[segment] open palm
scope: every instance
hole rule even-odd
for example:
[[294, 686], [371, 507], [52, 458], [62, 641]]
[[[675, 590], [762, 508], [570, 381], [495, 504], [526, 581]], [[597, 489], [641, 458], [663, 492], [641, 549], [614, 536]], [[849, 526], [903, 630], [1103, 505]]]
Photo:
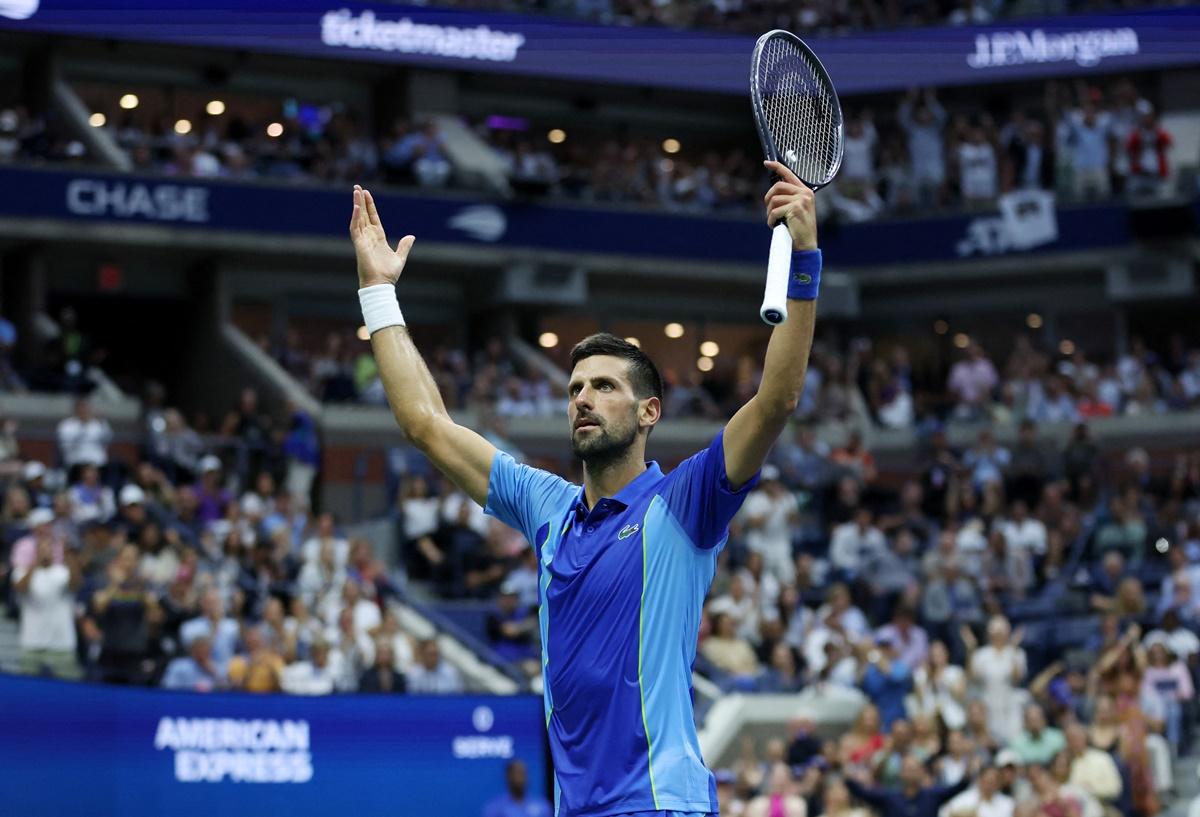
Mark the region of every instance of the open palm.
[[349, 227], [350, 235], [355, 249], [360, 288], [380, 284], [396, 284], [416, 238], [410, 234], [401, 239], [394, 251], [390, 248], [371, 193], [359, 185], [355, 185], [353, 196], [354, 205]]

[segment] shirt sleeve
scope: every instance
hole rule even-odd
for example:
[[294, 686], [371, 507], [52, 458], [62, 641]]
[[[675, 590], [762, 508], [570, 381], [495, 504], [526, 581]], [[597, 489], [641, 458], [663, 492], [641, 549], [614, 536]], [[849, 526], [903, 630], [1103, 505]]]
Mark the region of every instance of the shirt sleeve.
[[535, 549], [539, 544], [535, 541], [538, 528], [577, 490], [576, 486], [551, 473], [517, 462], [507, 453], [497, 452], [493, 460], [489, 478], [487, 502], [485, 512], [521, 532]]
[[705, 550], [720, 546], [726, 539], [728, 525], [758, 481], [759, 473], [755, 473], [748, 482], [736, 490], [730, 486], [725, 469], [722, 429], [706, 449], [685, 460], [669, 475], [663, 496], [671, 513], [687, 534], [695, 546]]

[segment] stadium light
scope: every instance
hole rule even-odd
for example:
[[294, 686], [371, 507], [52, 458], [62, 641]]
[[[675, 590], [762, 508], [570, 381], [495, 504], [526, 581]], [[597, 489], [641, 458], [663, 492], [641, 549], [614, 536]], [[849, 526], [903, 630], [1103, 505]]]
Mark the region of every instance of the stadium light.
[[1074, 354], [1076, 348], [1074, 343], [1067, 339], [1063, 339], [1059, 345], [1059, 350], [1062, 355], [1067, 356]]
[[539, 337], [538, 341], [540, 346], [547, 349], [555, 348], [559, 342], [559, 338], [556, 333], [550, 332], [544, 332]]
[[208, 102], [206, 106], [206, 111], [209, 115], [218, 116], [224, 113], [226, 109], [225, 102], [215, 99]]
[[1026, 318], [1026, 324], [1029, 329], [1037, 329], [1041, 328], [1043, 324], [1043, 320], [1041, 315], [1037, 313], [1030, 313]]
[[277, 122], [272, 122], [267, 127], [266, 132], [269, 137], [276, 138], [282, 135], [283, 131], [283, 125]]
[[663, 141], [662, 146], [663, 151], [669, 154], [673, 154], [678, 153], [681, 149], [681, 144], [678, 139], [668, 138]]
[[696, 366], [701, 372], [708, 372], [712, 370], [714, 366], [714, 362], [712, 358], [703, 356], [698, 359]]
[[965, 349], [970, 343], [970, 337], [965, 333], [956, 333], [953, 339], [953, 342], [956, 347], [960, 349]]
[[120, 97], [119, 104], [122, 109], [131, 110], [138, 107], [140, 101], [136, 94], [128, 93]]
[[106, 123], [106, 115], [100, 112], [95, 112], [89, 118], [89, 124], [93, 127], [103, 127]]
[[174, 129], [177, 134], [184, 135], [190, 133], [192, 129], [192, 125], [190, 121], [186, 119], [180, 119], [174, 124]]
[[640, 347], [640, 339], [634, 336], [624, 337], [625, 341], [636, 347]]
[[547, 140], [554, 144], [560, 144], [566, 141], [567, 136], [565, 130], [558, 128], [554, 128], [549, 131], [547, 135]]
[[706, 341], [701, 343], [699, 349], [701, 354], [706, 357], [716, 357], [719, 353], [720, 349], [718, 344], [714, 341]]
[[1168, 539], [1160, 537], [1155, 541], [1155, 548], [1158, 553], [1166, 553], [1170, 546]]
[[356, 332], [356, 337], [361, 341], [368, 341], [370, 338], [370, 333], [367, 327], [365, 325], [359, 327]]
[[679, 323], [673, 322], [667, 324], [664, 328], [665, 335], [669, 338], [676, 339], [682, 337], [684, 334], [684, 327]]
[[934, 322], [933, 328], [935, 333], [939, 335], [944, 335], [948, 333], [949, 329], [949, 325], [947, 321], [939, 319]]

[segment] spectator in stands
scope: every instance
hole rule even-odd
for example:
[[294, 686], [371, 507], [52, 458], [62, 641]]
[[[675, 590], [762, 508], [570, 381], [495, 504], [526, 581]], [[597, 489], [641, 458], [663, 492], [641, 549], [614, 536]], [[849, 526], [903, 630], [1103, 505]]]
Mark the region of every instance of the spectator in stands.
[[13, 588], [20, 605], [20, 625], [21, 671], [30, 674], [49, 674], [60, 678], [77, 679], [82, 675], [75, 655], [76, 641], [73, 597], [81, 582], [79, 553], [73, 549], [56, 555], [52, 538], [42, 536], [37, 538], [35, 560], [32, 565], [16, 567], [13, 574]]
[[959, 730], [966, 726], [967, 680], [962, 668], [950, 662], [949, 650], [942, 641], [934, 641], [930, 646], [926, 661], [915, 669], [913, 676], [913, 696], [909, 704], [910, 713], [916, 716], [937, 714], [946, 728], [952, 732]]
[[207, 692], [223, 688], [227, 683], [223, 671], [213, 659], [210, 639], [205, 636], [198, 636], [192, 640], [188, 650], [188, 655], [172, 659], [168, 665], [160, 685], [167, 689], [200, 692]]
[[[65, 541], [54, 527], [55, 515], [52, 510], [45, 508], [38, 508], [29, 512], [20, 530], [28, 532], [13, 543], [9, 559], [14, 573], [27, 571], [37, 564], [39, 553], [44, 543], [49, 549], [54, 563], [59, 564], [64, 563], [65, 551]], [[22, 496], [29, 496], [22, 491]]]
[[998, 190], [998, 165], [995, 148], [989, 140], [984, 128], [978, 125], [971, 128], [967, 139], [959, 144], [957, 149], [958, 171], [961, 198], [969, 206], [977, 207], [988, 204], [996, 197]]
[[759, 486], [749, 494], [740, 512], [745, 529], [745, 543], [748, 548], [762, 556], [765, 569], [780, 582], [789, 583], [794, 579], [794, 566], [792, 548], [792, 532], [799, 519], [799, 506], [795, 496], [782, 484], [778, 467], [768, 464], [762, 470]]
[[899, 652], [894, 637], [889, 633], [881, 633], [875, 637], [873, 648], [870, 641], [860, 642], [860, 683], [864, 692], [878, 709], [884, 730], [905, 716], [905, 699], [912, 687], [912, 671], [899, 656]]
[[330, 645], [320, 637], [312, 642], [308, 659], [297, 661], [284, 668], [281, 678], [281, 686], [284, 692], [292, 694], [319, 695], [331, 694], [335, 688], [335, 675], [330, 662]]
[[109, 683], [142, 685], [150, 673], [152, 663], [149, 658], [149, 621], [159, 614], [158, 599], [137, 573], [138, 552], [136, 546], [124, 545], [117, 556], [108, 566], [103, 583], [90, 598], [91, 618], [102, 637], [99, 664], [103, 680]]
[[978, 342], [971, 342], [964, 353], [964, 357], [952, 367], [947, 387], [957, 398], [958, 402], [955, 411], [955, 418], [963, 420], [978, 419], [982, 414], [986, 402], [990, 401], [992, 393], [1000, 381], [995, 367]]
[[1047, 766], [1059, 752], [1066, 748], [1066, 741], [1062, 731], [1047, 724], [1044, 709], [1034, 702], [1024, 708], [1024, 730], [1011, 741], [1009, 747], [1026, 766], [1034, 765]]
[[831, 537], [829, 557], [831, 565], [845, 577], [852, 579], [868, 566], [882, 557], [887, 548], [887, 543], [882, 533], [874, 524], [874, 516], [870, 508], [864, 505], [857, 508], [853, 521], [844, 523], [835, 528]]
[[283, 442], [283, 453], [286, 459], [286, 488], [296, 507], [306, 507], [309, 503], [313, 485], [320, 463], [320, 445], [315, 422], [311, 416], [297, 406], [288, 402], [289, 428]]
[[244, 479], [247, 475], [258, 474], [271, 452], [273, 423], [269, 415], [260, 410], [257, 390], [251, 387], [241, 389], [237, 404], [228, 412], [223, 421], [220, 430], [221, 435], [236, 440], [242, 447], [240, 454], [244, 459], [244, 467], [240, 469]]
[[516, 759], [507, 762], [505, 769], [506, 792], [491, 800], [486, 806], [483, 812], [483, 817], [551, 817], [552, 809], [546, 798], [536, 793], [529, 792], [527, 767], [523, 761]]
[[409, 132], [402, 123], [397, 123], [395, 137], [385, 149], [382, 161], [389, 171], [401, 178], [413, 178], [423, 187], [444, 187], [452, 173], [452, 167], [447, 157], [444, 141], [435, 122], [428, 120]]
[[906, 133], [913, 178], [916, 185], [918, 201], [926, 207], [940, 202], [945, 178], [942, 131], [946, 120], [946, 113], [939, 103], [932, 88], [926, 88], [923, 94], [916, 89], [911, 89], [901, 102], [898, 113], [899, 123]]
[[209, 652], [216, 667], [223, 672], [233, 657], [240, 637], [240, 630], [236, 620], [226, 615], [225, 606], [220, 593], [216, 588], [209, 588], [200, 596], [200, 616], [182, 623], [180, 630], [180, 639], [184, 649], [190, 649], [191, 642], [202, 637], [209, 640]]
[[700, 651], [704, 658], [720, 671], [727, 674], [742, 688], [751, 689], [759, 672], [758, 660], [748, 640], [738, 634], [738, 621], [729, 612], [715, 612], [711, 619], [711, 632], [700, 645]]
[[806, 801], [795, 792], [795, 786], [791, 771], [785, 763], [775, 763], [771, 767], [765, 792], [749, 802], [744, 813], [746, 817], [805, 817], [807, 810]]
[[884, 789], [870, 785], [870, 774], [864, 770], [853, 772], [846, 780], [847, 787], [854, 796], [862, 800], [882, 817], [935, 817], [942, 805], [970, 786], [970, 778], [966, 777], [954, 786], [944, 786], [928, 785], [925, 770], [916, 756], [910, 753], [903, 758], [900, 774], [900, 786], [898, 790]]
[[1145, 100], [1139, 100], [1136, 105], [1138, 119], [1136, 127], [1130, 133], [1125, 144], [1130, 166], [1130, 192], [1145, 195], [1161, 195], [1165, 190], [1165, 185], [1170, 173], [1168, 155], [1173, 143], [1172, 136], [1160, 125], [1153, 105]]
[[394, 658], [390, 642], [386, 640], [380, 640], [375, 643], [375, 661], [374, 666], [364, 672], [359, 681], [357, 690], [361, 693], [376, 693], [403, 694], [406, 690], [405, 677], [394, 668]]
[[[961, 629], [961, 637], [967, 648], [969, 677], [979, 687], [987, 711], [989, 731], [1000, 741], [1007, 742], [1016, 737], [1016, 729], [1021, 717], [1023, 696], [1018, 686], [1024, 679], [1027, 671], [1026, 656], [1020, 644], [1024, 631], [1012, 632], [1009, 622], [1002, 616], [993, 616], [987, 623], [987, 644], [979, 648], [973, 633], [968, 626]], [[1040, 729], [1031, 731], [1040, 735]]]
[[1087, 729], [1079, 723], [1071, 723], [1065, 727], [1064, 733], [1071, 764], [1069, 778], [1071, 784], [1085, 791], [1106, 806], [1115, 806], [1115, 801], [1122, 794], [1123, 785], [1120, 772], [1112, 756], [1107, 752], [1091, 747], [1088, 743]]
[[108, 446], [112, 436], [112, 430], [107, 420], [95, 414], [91, 401], [86, 398], [80, 398], [75, 401], [74, 413], [60, 422], [57, 428], [57, 439], [63, 462], [70, 472], [69, 477], [73, 483], [77, 471], [84, 464], [92, 464], [104, 469], [108, 462]]
[[495, 610], [489, 611], [486, 622], [486, 629], [490, 645], [502, 658], [519, 666], [531, 677], [540, 671], [540, 663], [535, 656], [535, 636], [539, 627], [535, 610], [521, 605], [516, 586], [506, 581], [500, 588]]
[[457, 669], [442, 658], [436, 638], [428, 638], [421, 641], [417, 651], [416, 661], [408, 678], [408, 691], [417, 694], [454, 694], [463, 692], [463, 681]]
[[231, 687], [249, 692], [263, 693], [281, 691], [282, 672], [285, 665], [282, 656], [266, 643], [260, 630], [252, 627], [242, 629], [243, 650], [229, 661], [227, 675]]
[[198, 503], [197, 514], [200, 521], [209, 524], [225, 517], [226, 510], [233, 497], [221, 484], [223, 466], [220, 459], [214, 455], [206, 455], [199, 462], [200, 480], [195, 490], [196, 498]]
[[1172, 652], [1167, 638], [1159, 636], [1153, 639], [1146, 637], [1147, 665], [1143, 671], [1141, 685], [1141, 698], [1147, 711], [1165, 724], [1166, 737], [1173, 750], [1178, 752], [1183, 738], [1184, 708], [1195, 696], [1191, 672], [1184, 662]]
[[1065, 114], [1061, 126], [1065, 143], [1069, 147], [1073, 180], [1072, 192], [1078, 199], [1105, 198], [1109, 195], [1110, 146], [1113, 134], [1112, 116], [1107, 112], [1100, 110], [1090, 91], [1085, 89], [1078, 110], [1070, 111]]

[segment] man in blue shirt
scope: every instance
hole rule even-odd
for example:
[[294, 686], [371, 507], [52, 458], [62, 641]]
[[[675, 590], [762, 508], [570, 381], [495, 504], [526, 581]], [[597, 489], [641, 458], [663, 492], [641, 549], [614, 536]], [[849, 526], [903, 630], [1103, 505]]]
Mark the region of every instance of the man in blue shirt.
[[543, 796], [527, 792], [527, 768], [522, 760], [511, 760], [506, 767], [506, 793], [498, 796], [489, 802], [483, 811], [483, 817], [550, 817], [552, 812], [550, 805]]
[[606, 817], [613, 815], [713, 814], [718, 810], [714, 779], [701, 758], [692, 709], [691, 676], [703, 604], [730, 521], [754, 484], [767, 454], [798, 403], [812, 340], [820, 267], [812, 193], [783, 165], [768, 163], [781, 178], [764, 197], [770, 225], [786, 220], [795, 251], [788, 290], [788, 319], [772, 331], [758, 391], [705, 448], [668, 474], [644, 458], [647, 438], [662, 415], [662, 380], [651, 359], [638, 347], [606, 333], [583, 339], [572, 351], [567, 410], [572, 451], [584, 464], [583, 486], [515, 461], [474, 431], [454, 423], [404, 325], [394, 289], [415, 238], [406, 236], [391, 250], [370, 193], [356, 187], [350, 231], [356, 250], [363, 315], [392, 411], [405, 434], [449, 478], [490, 513], [523, 533], [537, 551], [545, 713], [555, 777], [555, 812], [560, 817]]

